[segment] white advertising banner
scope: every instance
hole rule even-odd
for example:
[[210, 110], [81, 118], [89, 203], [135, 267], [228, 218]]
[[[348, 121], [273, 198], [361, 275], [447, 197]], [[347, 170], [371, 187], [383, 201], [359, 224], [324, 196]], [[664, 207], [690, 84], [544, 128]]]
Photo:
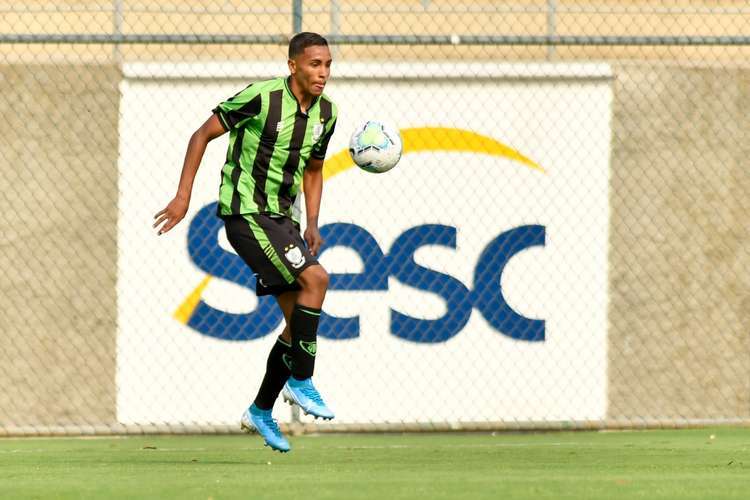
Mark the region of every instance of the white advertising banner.
[[[341, 423], [546, 421], [600, 420], [606, 413], [608, 187], [612, 92], [608, 65], [421, 64], [377, 66], [334, 66], [326, 94], [339, 106], [339, 121], [328, 151], [320, 224], [327, 245], [319, 259], [332, 276], [320, 326], [315, 382]], [[186, 217], [172, 232], [158, 237], [151, 227], [153, 215], [174, 196], [188, 139], [218, 104], [253, 81], [286, 74], [282, 65], [126, 65], [121, 89], [117, 376], [119, 422], [233, 424], [258, 391], [268, 352], [284, 325], [273, 299], [254, 296], [254, 279], [227, 242], [215, 206], [228, 137], [224, 136], [208, 145]], [[397, 168], [384, 174], [369, 174], [351, 165], [346, 148], [355, 125], [369, 119], [387, 120], [401, 130], [405, 152]], [[282, 422], [290, 417], [287, 405], [277, 404], [275, 414]]]

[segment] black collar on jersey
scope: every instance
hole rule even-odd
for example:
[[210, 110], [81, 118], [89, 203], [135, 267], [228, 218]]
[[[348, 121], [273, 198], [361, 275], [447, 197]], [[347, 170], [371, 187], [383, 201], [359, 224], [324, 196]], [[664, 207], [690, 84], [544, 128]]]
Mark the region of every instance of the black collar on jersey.
[[290, 84], [291, 80], [291, 75], [285, 79], [285, 87], [291, 97], [296, 101], [297, 105], [297, 111], [303, 114], [308, 115], [310, 111], [317, 102], [320, 96], [314, 96], [308, 108], [306, 113], [302, 113], [301, 108], [299, 101], [296, 96], [292, 92]]

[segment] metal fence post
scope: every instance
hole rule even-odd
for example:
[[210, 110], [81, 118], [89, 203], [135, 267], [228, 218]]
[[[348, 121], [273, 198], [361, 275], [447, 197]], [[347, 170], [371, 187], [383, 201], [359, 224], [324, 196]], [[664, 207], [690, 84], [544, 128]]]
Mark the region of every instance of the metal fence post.
[[[113, 28], [115, 37], [118, 38], [122, 35], [123, 19], [123, 0], [113, 0]], [[116, 62], [121, 62], [120, 46], [118, 42], [113, 45], [113, 57]]]
[[[547, 0], [547, 35], [551, 38], [556, 36], [556, 0]], [[554, 58], [555, 54], [556, 48], [554, 44], [549, 44], [547, 47], [547, 59], [550, 60]]]
[[302, 0], [293, 0], [292, 12], [293, 18], [293, 33], [298, 33], [302, 31]]

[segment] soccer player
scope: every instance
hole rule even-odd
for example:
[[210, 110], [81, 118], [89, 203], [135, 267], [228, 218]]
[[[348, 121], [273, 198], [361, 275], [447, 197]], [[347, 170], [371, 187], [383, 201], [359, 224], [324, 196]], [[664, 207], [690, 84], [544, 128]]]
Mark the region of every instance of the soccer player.
[[[224, 221], [228, 241], [256, 275], [258, 296], [274, 295], [284, 315], [286, 326], [270, 351], [264, 376], [254, 402], [242, 415], [241, 426], [245, 431], [257, 430], [271, 448], [285, 453], [291, 448], [272, 416], [272, 407], [282, 389], [287, 402], [298, 404], [307, 414], [326, 419], [335, 417], [312, 383], [318, 323], [329, 277], [316, 258], [322, 242], [318, 222], [323, 180], [322, 174], [323, 160], [337, 120], [337, 108], [323, 91], [329, 77], [332, 60], [326, 39], [316, 33], [302, 32], [290, 39], [288, 50], [289, 76], [254, 83], [216, 107], [212, 115], [190, 138], [176, 195], [165, 208], [156, 214], [154, 226], [160, 234], [166, 233], [184, 218], [188, 208], [194, 179], [208, 142], [229, 131], [229, 144], [219, 193], [218, 214]], [[304, 190], [307, 220], [303, 239], [295, 206], [301, 183]]]

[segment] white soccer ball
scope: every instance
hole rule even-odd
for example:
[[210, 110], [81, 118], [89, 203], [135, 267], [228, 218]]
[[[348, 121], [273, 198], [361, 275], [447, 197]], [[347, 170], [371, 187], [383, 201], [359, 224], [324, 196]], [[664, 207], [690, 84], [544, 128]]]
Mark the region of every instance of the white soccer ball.
[[395, 167], [402, 155], [402, 141], [398, 129], [386, 123], [371, 120], [360, 124], [351, 135], [349, 149], [350, 154], [355, 164], [363, 170], [373, 173], [383, 173]]

